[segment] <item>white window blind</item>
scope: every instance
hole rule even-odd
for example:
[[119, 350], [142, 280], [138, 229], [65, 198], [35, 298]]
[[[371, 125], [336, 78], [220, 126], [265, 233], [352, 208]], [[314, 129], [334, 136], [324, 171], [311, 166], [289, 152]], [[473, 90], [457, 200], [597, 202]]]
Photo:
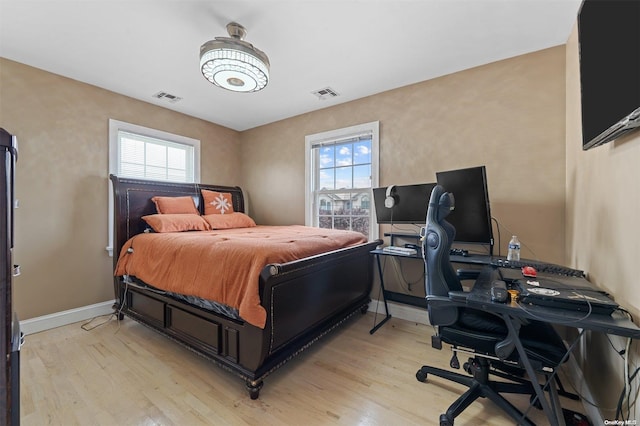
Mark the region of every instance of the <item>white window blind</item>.
[[[123, 177], [193, 183], [200, 182], [200, 141], [187, 137], [110, 119], [109, 124], [109, 174], [113, 174]], [[107, 251], [113, 256], [113, 216], [114, 212], [113, 197], [113, 190], [109, 181], [109, 222], [108, 227], [109, 231]]]
[[118, 131], [119, 148], [118, 175], [123, 176], [156, 180], [164, 180], [182, 182], [195, 182], [194, 153], [195, 149], [193, 145], [164, 140], [123, 131]]

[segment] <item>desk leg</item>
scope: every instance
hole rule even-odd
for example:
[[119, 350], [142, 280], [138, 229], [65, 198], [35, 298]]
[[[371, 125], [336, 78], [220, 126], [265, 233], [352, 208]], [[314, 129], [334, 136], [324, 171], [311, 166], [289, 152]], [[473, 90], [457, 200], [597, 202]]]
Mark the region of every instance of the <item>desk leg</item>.
[[563, 410], [560, 401], [558, 392], [554, 382], [549, 376], [550, 383], [548, 384], [549, 388], [549, 399], [551, 403], [551, 408], [554, 412], [557, 419], [562, 419], [561, 425], [565, 426]]
[[551, 403], [546, 397], [543, 390], [538, 382], [537, 375], [518, 336], [518, 333], [513, 323], [513, 318], [507, 314], [502, 314], [510, 334], [516, 337], [514, 342], [522, 363], [528, 374], [533, 387], [547, 417], [551, 426], [566, 426], [557, 394], [554, 382], [548, 383], [553, 389], [550, 388], [550, 395]]
[[376, 255], [377, 265], [379, 276], [382, 295], [383, 300], [385, 309], [385, 318], [383, 319], [370, 330], [370, 334], [373, 334], [388, 321], [391, 317], [388, 308], [386, 297], [386, 291], [384, 286], [383, 273], [380, 259], [380, 255]]

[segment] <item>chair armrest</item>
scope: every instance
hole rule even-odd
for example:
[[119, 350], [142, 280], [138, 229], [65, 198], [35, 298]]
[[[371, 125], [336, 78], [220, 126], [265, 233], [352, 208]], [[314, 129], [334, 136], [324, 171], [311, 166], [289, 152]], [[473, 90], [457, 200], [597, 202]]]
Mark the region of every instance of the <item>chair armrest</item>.
[[480, 270], [476, 269], [459, 269], [455, 271], [457, 275], [460, 280], [476, 280], [480, 274]]
[[456, 293], [455, 298], [431, 295], [426, 296], [427, 304], [432, 306], [436, 308], [444, 306], [451, 307], [453, 306], [458, 307], [467, 307], [466, 300], [466, 294], [463, 299], [458, 295], [465, 292], [449, 292], [452, 293]]
[[466, 304], [468, 293], [464, 291], [451, 291], [447, 294], [449, 294], [449, 299], [456, 301], [463, 302]]
[[502, 360], [507, 359], [516, 348], [515, 342], [518, 338], [519, 332], [522, 325], [529, 322], [524, 318], [510, 316], [510, 315], [483, 309], [479, 306], [469, 306], [467, 303], [468, 292], [460, 291], [452, 291], [448, 293], [448, 297], [431, 295], [426, 296], [427, 303], [431, 308], [452, 307], [460, 307], [485, 312], [503, 319], [506, 322], [511, 322], [512, 327], [506, 327], [509, 329], [505, 338], [497, 343], [494, 350], [497, 357]]

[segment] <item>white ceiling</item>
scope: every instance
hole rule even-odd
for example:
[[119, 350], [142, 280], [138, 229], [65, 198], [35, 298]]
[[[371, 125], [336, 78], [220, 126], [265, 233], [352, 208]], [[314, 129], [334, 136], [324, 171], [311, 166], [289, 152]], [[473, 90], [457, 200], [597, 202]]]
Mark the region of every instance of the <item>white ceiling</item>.
[[[307, 112], [503, 59], [563, 44], [568, 40], [582, 0], [262, 0], [240, 1], [116, 0], [0, 0], [0, 56], [241, 131]], [[205, 80], [199, 69], [199, 49], [201, 44], [218, 36], [227, 36], [225, 25], [234, 20], [247, 28], [246, 40], [268, 55], [271, 63], [271, 79], [264, 91], [253, 93], [233, 93], [214, 86]], [[338, 93], [339, 97], [321, 101], [310, 92], [329, 86]], [[183, 99], [176, 103], [155, 99], [153, 95], [162, 90]]]

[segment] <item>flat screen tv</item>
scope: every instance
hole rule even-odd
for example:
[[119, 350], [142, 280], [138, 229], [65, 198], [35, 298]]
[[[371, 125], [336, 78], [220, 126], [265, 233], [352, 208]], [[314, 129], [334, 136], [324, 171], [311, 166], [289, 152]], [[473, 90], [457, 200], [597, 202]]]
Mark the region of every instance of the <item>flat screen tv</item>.
[[485, 166], [479, 166], [470, 168], [440, 172], [436, 173], [437, 183], [454, 195], [455, 207], [446, 220], [456, 228], [456, 234], [454, 242], [462, 243], [483, 244], [489, 245], [492, 253], [493, 241], [490, 207]]
[[578, 23], [583, 149], [586, 150], [607, 143], [628, 133], [640, 129], [640, 0], [584, 0], [579, 12]]
[[388, 187], [374, 188], [373, 192], [377, 221], [378, 224], [424, 224], [426, 220], [426, 216], [430, 195], [435, 183], [423, 183], [425, 184], [403, 185], [394, 185], [390, 192], [394, 200], [393, 207], [389, 208], [385, 206], [385, 201], [387, 193]]

